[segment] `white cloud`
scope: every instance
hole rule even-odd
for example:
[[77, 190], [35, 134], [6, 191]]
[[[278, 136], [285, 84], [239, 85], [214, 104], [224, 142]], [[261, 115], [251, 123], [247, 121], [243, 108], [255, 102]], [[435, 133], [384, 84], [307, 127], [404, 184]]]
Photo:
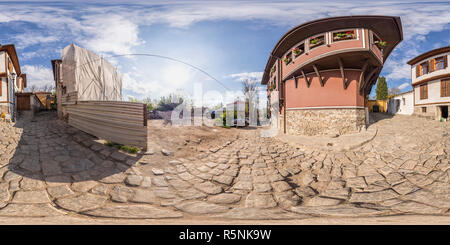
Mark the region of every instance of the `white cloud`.
[[[448, 3], [435, 1], [431, 3], [424, 2], [386, 1], [369, 1], [356, 4], [352, 1], [338, 1], [317, 3], [313, 1], [277, 2], [257, 1], [243, 1], [238, 3], [234, 1], [220, 2], [152, 2], [140, 1], [127, 4], [104, 4], [98, 7], [88, 3], [78, 5], [37, 5], [24, 2], [16, 3], [0, 3], [1, 7], [9, 9], [0, 15], [0, 23], [17, 21], [31, 23], [37, 27], [32, 30], [22, 30], [22, 33], [12, 37], [18, 49], [37, 44], [49, 45], [53, 42], [60, 41], [64, 43], [76, 42], [94, 52], [114, 54], [132, 53], [135, 48], [144, 42], [140, 36], [140, 29], [144, 26], [150, 26], [154, 24], [165, 24], [177, 28], [186, 28], [198, 22], [227, 20], [236, 21], [251, 21], [251, 26], [280, 26], [284, 29], [312, 20], [326, 17], [346, 15], [387, 15], [400, 16], [402, 20], [404, 40], [394, 51], [385, 65], [384, 72], [388, 80], [405, 79], [410, 79], [410, 67], [405, 63], [410, 59], [419, 54], [420, 47], [427, 42], [429, 33], [442, 31], [449, 28], [450, 18], [450, 9]], [[183, 85], [183, 81], [174, 81], [168, 84], [155, 81], [147, 82], [143, 86], [137, 77], [128, 77], [124, 87], [139, 94], [150, 92], [159, 93], [163, 91], [172, 90], [178, 86]], [[262, 72], [243, 72], [229, 75], [238, 81], [246, 79], [261, 80]], [[36, 53], [29, 51], [23, 57], [28, 58], [36, 57]]]
[[374, 15], [401, 15], [404, 33], [404, 41], [414, 40], [423, 41], [430, 32], [437, 32], [449, 28], [450, 16], [450, 9], [447, 3], [408, 2], [398, 1], [391, 2], [373, 1], [355, 4], [351, 1], [338, 1], [317, 3], [309, 1], [284, 2], [248, 1], [237, 3], [233, 1], [221, 2], [162, 2], [158, 3], [141, 1], [136, 1], [126, 6], [112, 3], [98, 7], [88, 4], [75, 6], [71, 8], [58, 7], [54, 5], [42, 6], [31, 5], [26, 3], [7, 3], [8, 12], [2, 13], [0, 22], [22, 21], [36, 24], [44, 32], [39, 34], [34, 38], [29, 38], [28, 34], [20, 34], [17, 38], [22, 41], [24, 46], [37, 43], [48, 43], [59, 39], [70, 38], [97, 52], [128, 53], [143, 42], [139, 37], [139, 28], [157, 23], [168, 24], [172, 27], [185, 28], [193, 24], [204, 21], [230, 20], [237, 21], [252, 21], [257, 25], [266, 24], [278, 26], [292, 26], [315, 19], [333, 16], [369, 14]]
[[142, 43], [138, 37], [138, 25], [121, 16], [115, 14], [113, 15], [91, 15], [83, 16], [81, 22], [82, 26], [81, 30], [83, 34], [76, 40], [82, 45], [89, 49], [93, 50], [95, 52], [119, 54], [124, 54], [131, 53], [132, 48]]
[[402, 90], [408, 87], [409, 86], [411, 85], [408, 83], [404, 83], [397, 87], [398, 89]]
[[33, 86], [35, 86], [39, 91], [39, 89], [44, 87], [45, 86], [54, 86], [53, 74], [51, 69], [48, 68], [41, 65], [35, 66], [29, 65], [25, 65], [21, 67], [22, 73], [26, 73], [27, 75], [27, 89], [29, 89]]
[[228, 77], [232, 78], [238, 81], [244, 81], [248, 79], [249, 80], [255, 80], [259, 81], [262, 79], [263, 73], [264, 72], [245, 72], [241, 73], [237, 73], [228, 75]]

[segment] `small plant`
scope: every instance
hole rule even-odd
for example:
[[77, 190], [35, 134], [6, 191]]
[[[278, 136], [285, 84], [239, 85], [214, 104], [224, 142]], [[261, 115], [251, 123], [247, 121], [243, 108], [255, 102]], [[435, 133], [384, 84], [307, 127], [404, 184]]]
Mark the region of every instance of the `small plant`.
[[106, 141], [105, 140], [104, 145], [111, 147], [115, 146], [116, 145], [118, 144], [111, 141]]
[[283, 61], [286, 63], [284, 64], [286, 64], [290, 63], [292, 59], [290, 57], [286, 56]]
[[139, 152], [139, 149], [137, 147], [131, 146], [122, 145], [120, 148], [122, 150], [126, 152], [135, 154]]
[[303, 50], [299, 49], [301, 48], [295, 47], [297, 48], [294, 48], [293, 52], [296, 56], [300, 54]]
[[388, 42], [386, 41], [378, 40], [380, 41], [376, 41], [374, 42], [378, 47], [383, 48], [381, 47], [386, 47]]

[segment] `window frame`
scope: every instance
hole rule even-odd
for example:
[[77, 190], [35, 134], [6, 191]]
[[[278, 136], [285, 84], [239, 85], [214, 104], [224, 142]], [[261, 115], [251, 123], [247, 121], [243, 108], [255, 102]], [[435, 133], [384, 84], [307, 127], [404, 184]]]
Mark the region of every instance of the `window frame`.
[[[435, 71], [441, 70], [445, 69], [445, 60], [443, 60], [447, 57], [443, 56], [440, 56], [442, 57], [437, 57], [433, 60], [435, 60]], [[439, 63], [442, 64], [442, 68], [438, 68], [438, 61], [439, 59], [440, 61]]]
[[[421, 76], [430, 73], [430, 68], [429, 70], [430, 66], [429, 68], [429, 62], [427, 61], [420, 64], [420, 72]], [[425, 67], [427, 68], [427, 72], [425, 74], [423, 68]]]
[[[344, 41], [356, 40], [358, 39], [357, 30], [358, 29], [346, 29], [342, 30], [339, 30], [331, 32], [331, 39], [332, 43]], [[352, 31], [353, 33], [352, 38], [337, 39], [336, 41], [335, 37], [336, 39], [335, 34], [337, 34]]]
[[[292, 49], [292, 53], [294, 57], [294, 59], [298, 58], [299, 57], [304, 54], [305, 54], [306, 50], [306, 48], [305, 41], [302, 41], [302, 42], [298, 44]], [[295, 54], [294, 51], [296, 48], [300, 48], [300, 46], [302, 46], [303, 44], [303, 49], [302, 49], [303, 51], [298, 54]]]
[[[326, 44], [326, 33], [322, 33], [322, 34], [317, 35], [309, 38], [308, 41], [309, 50], [311, 50], [315, 48], [319, 47]], [[322, 37], [322, 43], [316, 44], [311, 44], [311, 41], [317, 38], [320, 38], [318, 37]], [[313, 46], [310, 45], [315, 45]]]
[[[284, 62], [286, 66], [290, 64], [290, 62], [291, 64], [293, 60], [292, 55], [292, 51], [290, 51], [284, 55], [283, 62]], [[290, 59], [287, 61], [285, 61], [285, 59]]]

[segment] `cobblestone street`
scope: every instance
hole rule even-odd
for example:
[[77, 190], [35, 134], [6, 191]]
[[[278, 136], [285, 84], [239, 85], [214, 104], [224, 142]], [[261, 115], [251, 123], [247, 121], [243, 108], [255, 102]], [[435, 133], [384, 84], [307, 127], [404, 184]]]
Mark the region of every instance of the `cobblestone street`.
[[377, 121], [370, 126], [378, 128], [378, 133], [374, 139], [358, 148], [344, 152], [335, 152], [302, 148], [283, 143], [275, 138], [261, 138], [258, 130], [240, 130], [238, 137], [217, 140], [215, 145], [202, 145], [192, 152], [192, 156], [183, 158], [177, 157], [177, 150], [155, 151], [153, 155], [130, 155], [96, 142], [92, 137], [57, 120], [54, 113], [40, 113], [30, 122], [20, 122], [13, 126], [0, 122], [0, 216], [19, 217], [37, 217], [60, 216], [94, 219], [109, 218], [132, 219], [161, 219], [206, 220], [291, 220], [315, 217], [376, 217], [398, 215], [436, 215], [450, 218], [450, 124], [413, 117], [401, 116], [389, 117], [377, 115]]

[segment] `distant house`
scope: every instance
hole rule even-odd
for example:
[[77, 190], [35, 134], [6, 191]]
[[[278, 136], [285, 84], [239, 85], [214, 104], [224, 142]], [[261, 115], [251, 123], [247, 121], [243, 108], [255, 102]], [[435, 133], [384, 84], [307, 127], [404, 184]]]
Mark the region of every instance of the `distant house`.
[[23, 92], [26, 85], [26, 74], [21, 73], [20, 66], [16, 50], [14, 44], [10, 44], [6, 45], [0, 45], [0, 113], [14, 120], [15, 120], [16, 116], [16, 105], [17, 103], [15, 94]]
[[414, 94], [414, 115], [422, 116], [435, 119], [448, 118], [449, 116], [450, 98], [450, 68], [448, 67], [448, 63], [450, 56], [450, 46], [447, 46], [429, 51], [418, 56], [409, 61], [408, 64], [411, 65], [411, 78]]
[[228, 103], [226, 106], [225, 110], [229, 108], [234, 108], [234, 110], [240, 110], [238, 109], [243, 108], [245, 111], [245, 106], [246, 102], [241, 100], [237, 100], [232, 103]]
[[394, 96], [388, 100], [387, 112], [390, 114], [395, 114], [412, 115], [414, 112], [414, 104], [413, 91], [408, 91]]

